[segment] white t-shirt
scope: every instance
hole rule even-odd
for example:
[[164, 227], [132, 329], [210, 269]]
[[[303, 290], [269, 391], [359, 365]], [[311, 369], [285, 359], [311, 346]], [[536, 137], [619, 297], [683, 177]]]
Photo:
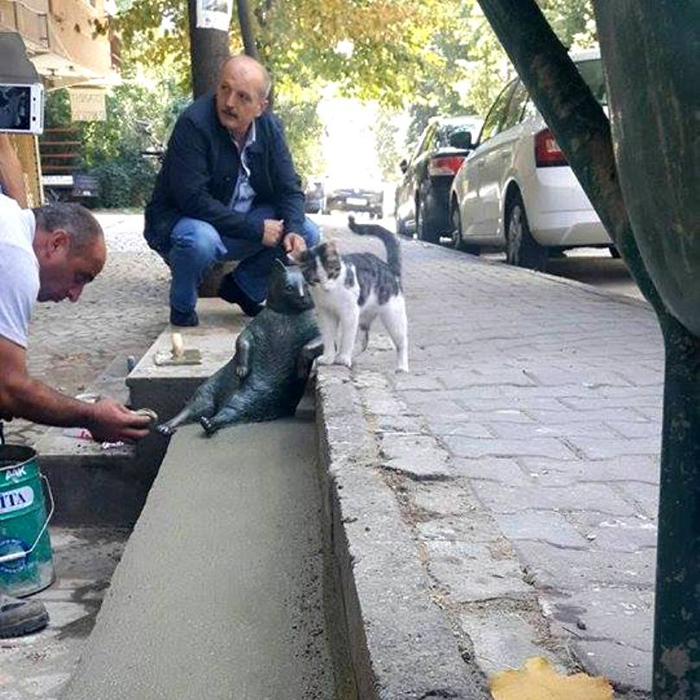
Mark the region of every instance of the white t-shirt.
[[26, 348], [31, 312], [40, 290], [39, 264], [33, 249], [33, 243], [36, 225], [34, 214], [30, 209], [22, 210], [16, 201], [0, 193], [0, 336]]

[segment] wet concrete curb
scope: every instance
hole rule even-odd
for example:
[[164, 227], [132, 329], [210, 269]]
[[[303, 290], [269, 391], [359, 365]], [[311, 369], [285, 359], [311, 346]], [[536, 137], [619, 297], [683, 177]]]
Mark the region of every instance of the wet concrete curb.
[[348, 369], [337, 367], [321, 367], [316, 384], [318, 433], [325, 517], [330, 526], [330, 541], [339, 569], [345, 618], [357, 693], [361, 699], [390, 699], [415, 700], [433, 698], [486, 698], [479, 673], [471, 669], [460, 656], [456, 639], [436, 605], [431, 602], [429, 582], [420, 564], [417, 544], [402, 521], [394, 494], [378, 472], [379, 456], [372, 432], [367, 427], [356, 388], [352, 384]]

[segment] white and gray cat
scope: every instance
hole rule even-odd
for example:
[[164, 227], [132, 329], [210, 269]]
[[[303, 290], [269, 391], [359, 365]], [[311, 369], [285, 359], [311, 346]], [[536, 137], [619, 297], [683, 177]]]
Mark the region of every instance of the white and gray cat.
[[374, 236], [383, 240], [387, 253], [387, 263], [372, 253], [340, 254], [334, 241], [322, 243], [301, 254], [298, 261], [315, 303], [324, 351], [317, 361], [322, 364], [341, 364], [350, 367], [352, 363], [352, 353], [358, 332], [361, 332], [361, 353], [368, 347], [370, 325], [379, 315], [397, 350], [396, 372], [408, 372], [407, 316], [401, 282], [401, 255], [399, 243], [395, 235], [381, 226], [370, 224], [357, 224], [351, 215], [348, 226], [357, 234]]

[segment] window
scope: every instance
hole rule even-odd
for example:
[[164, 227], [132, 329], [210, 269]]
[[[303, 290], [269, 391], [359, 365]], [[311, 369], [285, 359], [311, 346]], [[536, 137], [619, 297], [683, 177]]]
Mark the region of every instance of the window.
[[502, 128], [504, 130], [512, 127], [518, 124], [522, 119], [524, 110], [528, 97], [527, 90], [522, 82], [518, 82], [512, 94]]
[[513, 81], [506, 86], [499, 95], [489, 111], [481, 131], [479, 139], [479, 143], [483, 143], [496, 135], [501, 130], [501, 126], [507, 108], [510, 95], [517, 81]]

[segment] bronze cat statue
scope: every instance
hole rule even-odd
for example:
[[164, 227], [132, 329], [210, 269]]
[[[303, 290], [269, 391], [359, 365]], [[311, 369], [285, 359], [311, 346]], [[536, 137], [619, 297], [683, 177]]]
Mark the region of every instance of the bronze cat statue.
[[234, 357], [202, 385], [182, 410], [169, 421], [158, 426], [157, 431], [169, 436], [181, 425], [199, 420], [208, 435], [212, 435], [221, 428], [238, 423], [266, 421], [293, 415], [303, 395], [313, 359], [320, 353], [319, 332], [313, 310], [313, 301], [299, 269], [294, 266], [287, 267], [279, 260], [274, 264], [265, 308], [238, 335]]

